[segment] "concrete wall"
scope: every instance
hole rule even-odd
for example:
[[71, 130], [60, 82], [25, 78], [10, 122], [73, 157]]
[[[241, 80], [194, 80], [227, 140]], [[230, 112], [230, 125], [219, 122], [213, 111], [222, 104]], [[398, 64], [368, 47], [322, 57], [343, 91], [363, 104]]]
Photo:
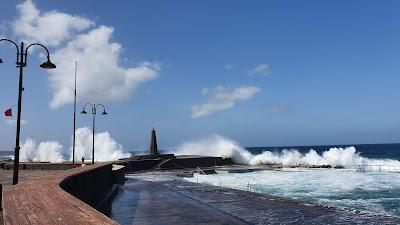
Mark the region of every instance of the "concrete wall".
[[193, 156], [195, 157], [185, 157], [181, 158], [177, 157], [177, 158], [166, 161], [158, 166], [161, 169], [183, 169], [188, 168], [207, 167], [220, 166], [224, 165], [228, 165], [232, 164], [231, 160], [229, 159], [224, 159], [220, 157], [197, 157]]
[[124, 184], [125, 180], [125, 176], [126, 170], [125, 166], [119, 165], [117, 165], [113, 164], [112, 173], [112, 183], [115, 184], [120, 184], [120, 185]]
[[93, 207], [97, 207], [98, 203], [102, 201], [105, 196], [111, 189], [113, 185], [113, 177], [112, 164], [108, 164], [91, 170], [76, 174], [66, 178], [60, 183], [60, 187], [77, 198], [83, 201]]
[[225, 159], [219, 157], [197, 156], [179, 156], [175, 157], [173, 156], [163, 157], [163, 155], [159, 155], [157, 156], [152, 156], [152, 158], [143, 158], [133, 157], [130, 159], [123, 160], [115, 162], [115, 163], [120, 165], [124, 165], [127, 172], [132, 172], [144, 170], [165, 169], [184, 169], [201, 167], [201, 168], [217, 166], [228, 165], [232, 164], [232, 162], [229, 158]]
[[159, 163], [160, 164], [162, 161], [162, 159], [146, 159], [142, 160], [127, 160], [122, 162], [118, 162], [118, 164], [125, 166], [126, 170], [126, 171], [130, 172], [134, 171], [147, 170], [155, 169]]

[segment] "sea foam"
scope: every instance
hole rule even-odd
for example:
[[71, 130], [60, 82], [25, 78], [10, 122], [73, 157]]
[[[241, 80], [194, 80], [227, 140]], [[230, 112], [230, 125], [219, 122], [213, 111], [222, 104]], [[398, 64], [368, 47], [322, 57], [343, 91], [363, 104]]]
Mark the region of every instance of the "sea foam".
[[217, 174], [211, 175], [204, 175], [197, 173], [193, 177], [184, 179], [192, 182], [196, 182], [254, 192], [264, 193], [270, 195], [302, 200], [309, 202], [317, 202], [323, 204], [369, 211], [393, 215], [400, 216], [400, 208], [398, 207], [400, 203], [400, 173], [381, 171], [360, 171], [352, 169], [343, 169], [339, 170], [331, 169], [286, 168], [279, 170], [264, 170], [246, 173], [229, 173], [226, 171], [217, 171]]
[[190, 154], [195, 155], [199, 155], [216, 156], [226, 158], [231, 158], [235, 163], [251, 165], [276, 164], [280, 164], [286, 166], [319, 166], [328, 165], [334, 167], [342, 167], [347, 168], [362, 167], [363, 169], [380, 170], [400, 170], [400, 161], [391, 159], [372, 159], [360, 156], [360, 151], [359, 153], [353, 145], [345, 148], [331, 148], [319, 154], [315, 150], [311, 149], [306, 153], [302, 153], [295, 149], [287, 149], [277, 152], [268, 151], [267, 149], [260, 154], [253, 154], [247, 150], [234, 140], [219, 135], [215, 135], [210, 137], [184, 143], [172, 152], [178, 155], [186, 155]]

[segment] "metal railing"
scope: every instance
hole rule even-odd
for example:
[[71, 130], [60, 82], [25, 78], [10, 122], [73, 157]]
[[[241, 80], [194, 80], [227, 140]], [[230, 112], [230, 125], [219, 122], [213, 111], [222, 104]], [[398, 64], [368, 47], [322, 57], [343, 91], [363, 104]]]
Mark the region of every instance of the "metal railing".
[[251, 185], [249, 181], [247, 184], [247, 191], [250, 192], [255, 193], [259, 193], [259, 191], [257, 187], [258, 186], [256, 186], [252, 184]]

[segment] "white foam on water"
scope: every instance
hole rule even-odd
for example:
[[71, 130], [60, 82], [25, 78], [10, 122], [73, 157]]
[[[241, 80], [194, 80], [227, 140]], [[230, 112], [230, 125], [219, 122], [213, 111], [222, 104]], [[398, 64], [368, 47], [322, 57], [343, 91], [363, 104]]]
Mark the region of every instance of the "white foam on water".
[[357, 209], [400, 216], [400, 177], [400, 173], [393, 172], [363, 171], [352, 169], [300, 169], [286, 169], [281, 171], [269, 170], [258, 171], [249, 173], [229, 173], [222, 171], [215, 175], [201, 175], [197, 174], [192, 178], [184, 178], [189, 181], [204, 183], [216, 186], [221, 186], [248, 191], [249, 184], [258, 192], [267, 194], [301, 200], [316, 202], [323, 204]]
[[400, 171], [400, 161], [391, 159], [371, 159], [360, 156], [355, 147], [351, 146], [344, 148], [331, 148], [325, 151], [321, 154], [318, 154], [315, 150], [311, 149], [306, 153], [302, 153], [295, 149], [287, 149], [280, 152], [265, 151], [260, 154], [255, 155], [248, 151], [235, 141], [219, 135], [215, 135], [211, 137], [188, 142], [183, 144], [173, 151], [174, 154], [181, 155], [191, 154], [194, 155], [198, 155], [217, 156], [225, 158], [231, 158], [235, 163], [251, 165], [274, 164], [281, 164], [287, 166], [316, 166], [329, 165], [333, 167], [340, 167], [351, 168], [361, 166], [366, 169], [371, 170], [375, 170]]

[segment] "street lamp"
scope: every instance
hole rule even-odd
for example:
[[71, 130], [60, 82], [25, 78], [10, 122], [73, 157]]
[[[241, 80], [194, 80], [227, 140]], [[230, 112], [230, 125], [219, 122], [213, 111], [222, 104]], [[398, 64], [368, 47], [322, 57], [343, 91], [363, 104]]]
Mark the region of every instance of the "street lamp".
[[92, 164], [94, 164], [94, 152], [95, 134], [95, 117], [97, 109], [97, 107], [101, 106], [103, 109], [102, 115], [106, 115], [108, 114], [105, 109], [104, 105], [100, 104], [96, 104], [86, 103], [83, 107], [81, 114], [87, 114], [86, 110], [85, 112], [85, 107], [90, 104], [93, 117], [92, 129], [93, 133], [92, 146]]
[[[22, 98], [23, 84], [22, 86], [23, 80], [23, 69], [27, 64], [27, 57], [28, 49], [33, 46], [39, 46], [43, 47], [46, 51], [47, 55], [47, 61], [41, 64], [40, 67], [46, 69], [53, 69], [57, 66], [51, 62], [49, 52], [47, 48], [43, 45], [38, 43], [34, 43], [29, 45], [24, 49], [24, 42], [21, 42], [20, 48], [14, 41], [7, 39], [0, 39], [0, 42], [4, 41], [8, 42], [12, 44], [16, 47], [17, 51], [16, 67], [19, 68], [19, 76], [18, 109], [17, 119], [16, 138], [16, 143], [14, 159], [13, 178], [13, 185], [18, 184], [19, 155], [20, 149], [20, 132], [21, 110]], [[2, 59], [0, 59], [0, 63], [4, 63]]]

